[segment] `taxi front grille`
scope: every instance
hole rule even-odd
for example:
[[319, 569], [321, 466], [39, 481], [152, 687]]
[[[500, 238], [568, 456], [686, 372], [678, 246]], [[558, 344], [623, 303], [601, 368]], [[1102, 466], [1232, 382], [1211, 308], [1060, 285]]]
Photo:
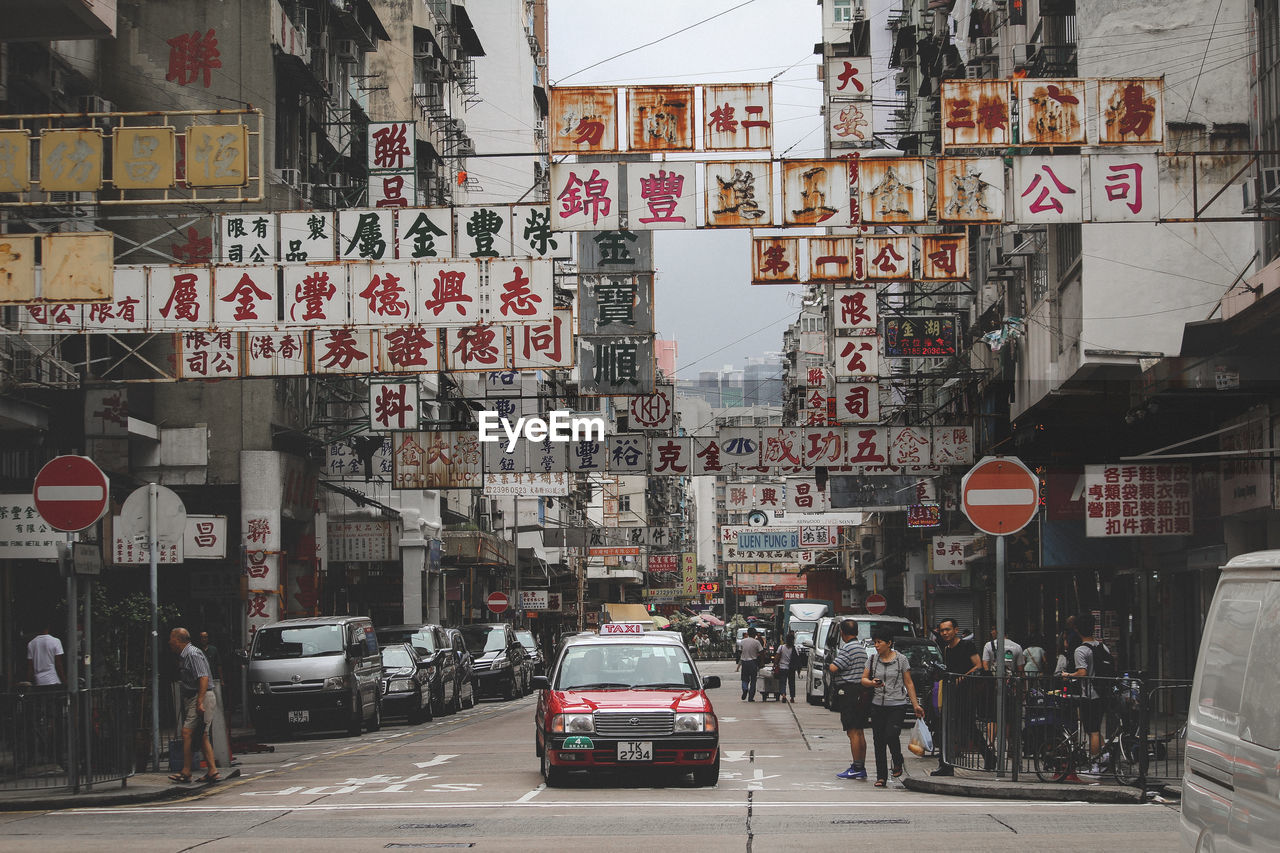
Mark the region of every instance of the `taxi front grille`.
[[594, 723], [596, 733], [602, 736], [632, 739], [640, 737], [648, 737], [672, 735], [674, 728], [674, 713], [670, 711], [656, 712], [595, 712]]

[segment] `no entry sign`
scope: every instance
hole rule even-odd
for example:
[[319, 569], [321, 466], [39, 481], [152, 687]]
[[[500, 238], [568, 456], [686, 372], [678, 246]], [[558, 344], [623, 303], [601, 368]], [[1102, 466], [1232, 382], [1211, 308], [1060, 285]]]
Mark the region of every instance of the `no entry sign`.
[[1034, 518], [1039, 508], [1039, 478], [1015, 457], [985, 457], [962, 479], [962, 510], [977, 529], [990, 535], [1002, 536], [1017, 532]]
[[883, 613], [887, 608], [887, 600], [883, 595], [877, 594], [872, 594], [867, 596], [865, 603], [865, 607], [868, 613], [875, 615]]
[[505, 611], [509, 606], [509, 598], [505, 593], [499, 592], [491, 592], [486, 600], [486, 605], [489, 610], [495, 614], [499, 614]]
[[65, 455], [56, 457], [45, 464], [35, 478], [33, 485], [33, 497], [37, 511], [50, 526], [59, 531], [74, 532], [86, 529], [100, 519], [107, 509], [109, 500], [109, 484], [106, 476], [90, 458], [80, 456]]

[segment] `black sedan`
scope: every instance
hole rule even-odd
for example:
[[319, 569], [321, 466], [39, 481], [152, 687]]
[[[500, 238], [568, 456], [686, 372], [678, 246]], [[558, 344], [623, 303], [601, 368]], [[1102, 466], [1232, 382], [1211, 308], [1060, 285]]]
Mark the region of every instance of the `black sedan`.
[[381, 645], [408, 643], [425, 662], [430, 685], [429, 698], [432, 716], [451, 714], [461, 709], [463, 697], [458, 689], [457, 658], [445, 629], [438, 624], [384, 626], [377, 630], [377, 639]]
[[516, 637], [528, 653], [529, 661], [532, 666], [534, 675], [547, 675], [547, 667], [542, 653], [531, 630], [516, 630]]
[[410, 644], [401, 643], [385, 646], [381, 650], [383, 671], [381, 712], [384, 717], [404, 716], [412, 726], [432, 718], [429, 666]]

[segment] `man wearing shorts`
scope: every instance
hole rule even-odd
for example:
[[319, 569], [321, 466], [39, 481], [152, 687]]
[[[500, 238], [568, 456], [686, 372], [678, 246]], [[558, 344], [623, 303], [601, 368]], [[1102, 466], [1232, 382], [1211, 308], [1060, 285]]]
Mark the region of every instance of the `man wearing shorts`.
[[829, 669], [832, 674], [832, 688], [836, 695], [841, 718], [841, 724], [849, 739], [852, 762], [848, 769], [836, 775], [840, 778], [866, 780], [868, 775], [865, 766], [866, 742], [864, 730], [868, 724], [867, 711], [858, 700], [862, 689], [861, 682], [868, 660], [867, 650], [858, 640], [858, 625], [853, 619], [845, 619], [840, 623], [841, 645]]
[[209, 690], [211, 675], [208, 662], [202, 651], [191, 643], [190, 634], [185, 628], [174, 628], [169, 637], [170, 648], [177, 654], [183, 707], [182, 730], [184, 763], [180, 773], [170, 775], [170, 779], [177, 783], [190, 783], [193, 757], [193, 740], [198, 732], [202, 739], [201, 748], [208, 770], [199, 781], [209, 783], [220, 781], [209, 733], [217, 696]]

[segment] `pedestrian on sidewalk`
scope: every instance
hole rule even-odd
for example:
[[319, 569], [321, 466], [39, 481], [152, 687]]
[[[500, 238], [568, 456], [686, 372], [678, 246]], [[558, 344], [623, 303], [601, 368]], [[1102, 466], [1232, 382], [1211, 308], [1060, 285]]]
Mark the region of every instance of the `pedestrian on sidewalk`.
[[759, 661], [763, 651], [763, 645], [757, 638], [757, 632], [755, 627], [749, 627], [745, 638], [740, 643], [740, 656], [742, 699], [747, 701], [754, 702], [757, 688], [756, 681], [759, 668]]
[[789, 631], [786, 635], [782, 644], [778, 649], [776, 657], [775, 668], [776, 675], [779, 680], [779, 691], [782, 701], [787, 701], [787, 693], [789, 692], [791, 703], [795, 702], [796, 682], [796, 672], [799, 661], [799, 655], [795, 645], [795, 631]]
[[220, 781], [208, 728], [216, 705], [215, 694], [209, 690], [211, 675], [208, 662], [202, 651], [192, 643], [188, 630], [180, 627], [172, 630], [169, 637], [169, 647], [177, 654], [183, 704], [182, 730], [184, 763], [181, 772], [168, 776], [175, 783], [188, 783], [192, 781], [193, 741], [197, 736], [201, 738], [201, 749], [207, 765], [207, 773], [197, 781], [209, 783]]
[[[982, 736], [977, 730], [976, 720], [971, 716], [967, 719], [960, 719], [964, 713], [965, 678], [981, 671], [981, 662], [978, 650], [971, 641], [961, 639], [954, 620], [948, 618], [940, 620], [937, 631], [943, 639], [942, 651], [946, 670], [953, 678], [938, 684], [940, 718], [943, 722], [940, 733], [942, 737], [939, 747], [939, 767], [930, 774], [936, 776], [950, 776], [954, 774], [954, 766], [947, 761], [948, 753], [957, 754], [964, 746], [964, 738], [958, 737], [962, 731], [974, 730], [975, 739], [981, 742]], [[948, 742], [948, 732], [958, 743]], [[991, 763], [994, 767], [994, 754], [989, 753]]]
[[57, 686], [65, 683], [64, 650], [60, 640], [50, 634], [51, 620], [47, 619], [41, 623], [41, 631], [27, 644], [28, 680], [37, 686]]
[[862, 679], [863, 686], [872, 690], [870, 720], [873, 733], [876, 768], [876, 787], [887, 787], [888, 773], [886, 751], [892, 756], [892, 776], [899, 779], [905, 769], [900, 740], [901, 727], [909, 704], [918, 718], [923, 717], [924, 711], [918, 700], [911, 677], [909, 659], [893, 649], [893, 633], [886, 628], [877, 628], [873, 633], [873, 641], [876, 654], [871, 656]]
[[870, 693], [863, 688], [862, 679], [867, 663], [867, 650], [858, 639], [858, 624], [852, 619], [844, 619], [840, 624], [841, 645], [832, 663], [828, 665], [834, 692], [841, 719], [841, 725], [849, 740], [851, 753], [851, 764], [848, 769], [835, 775], [840, 778], [865, 780], [867, 776], [865, 765], [866, 744], [865, 733]]
[[1092, 760], [1091, 775], [1102, 775], [1105, 758], [1101, 753], [1103, 740], [1101, 730], [1105, 707], [1105, 702], [1098, 692], [1094, 679], [1098, 672], [1098, 660], [1111, 660], [1110, 652], [1106, 645], [1095, 637], [1095, 621], [1092, 613], [1085, 612], [1076, 617], [1075, 626], [1081, 636], [1081, 643], [1074, 651], [1074, 668], [1065, 674], [1069, 677], [1082, 679], [1079, 694], [1082, 698], [1080, 709], [1080, 718], [1083, 730], [1088, 735], [1090, 755]]
[[[1006, 684], [1006, 730], [1011, 736], [1017, 716], [1020, 676], [1024, 675], [1027, 659], [1022, 646], [1006, 635], [1004, 645], [1004, 653]], [[993, 747], [997, 744], [997, 716], [996, 699], [999, 694], [997, 681], [992, 677], [985, 685], [987, 692], [983, 703], [987, 719], [987, 743]], [[996, 673], [998, 630], [994, 626], [990, 628], [991, 640], [982, 648], [982, 665], [986, 674], [993, 677]]]

